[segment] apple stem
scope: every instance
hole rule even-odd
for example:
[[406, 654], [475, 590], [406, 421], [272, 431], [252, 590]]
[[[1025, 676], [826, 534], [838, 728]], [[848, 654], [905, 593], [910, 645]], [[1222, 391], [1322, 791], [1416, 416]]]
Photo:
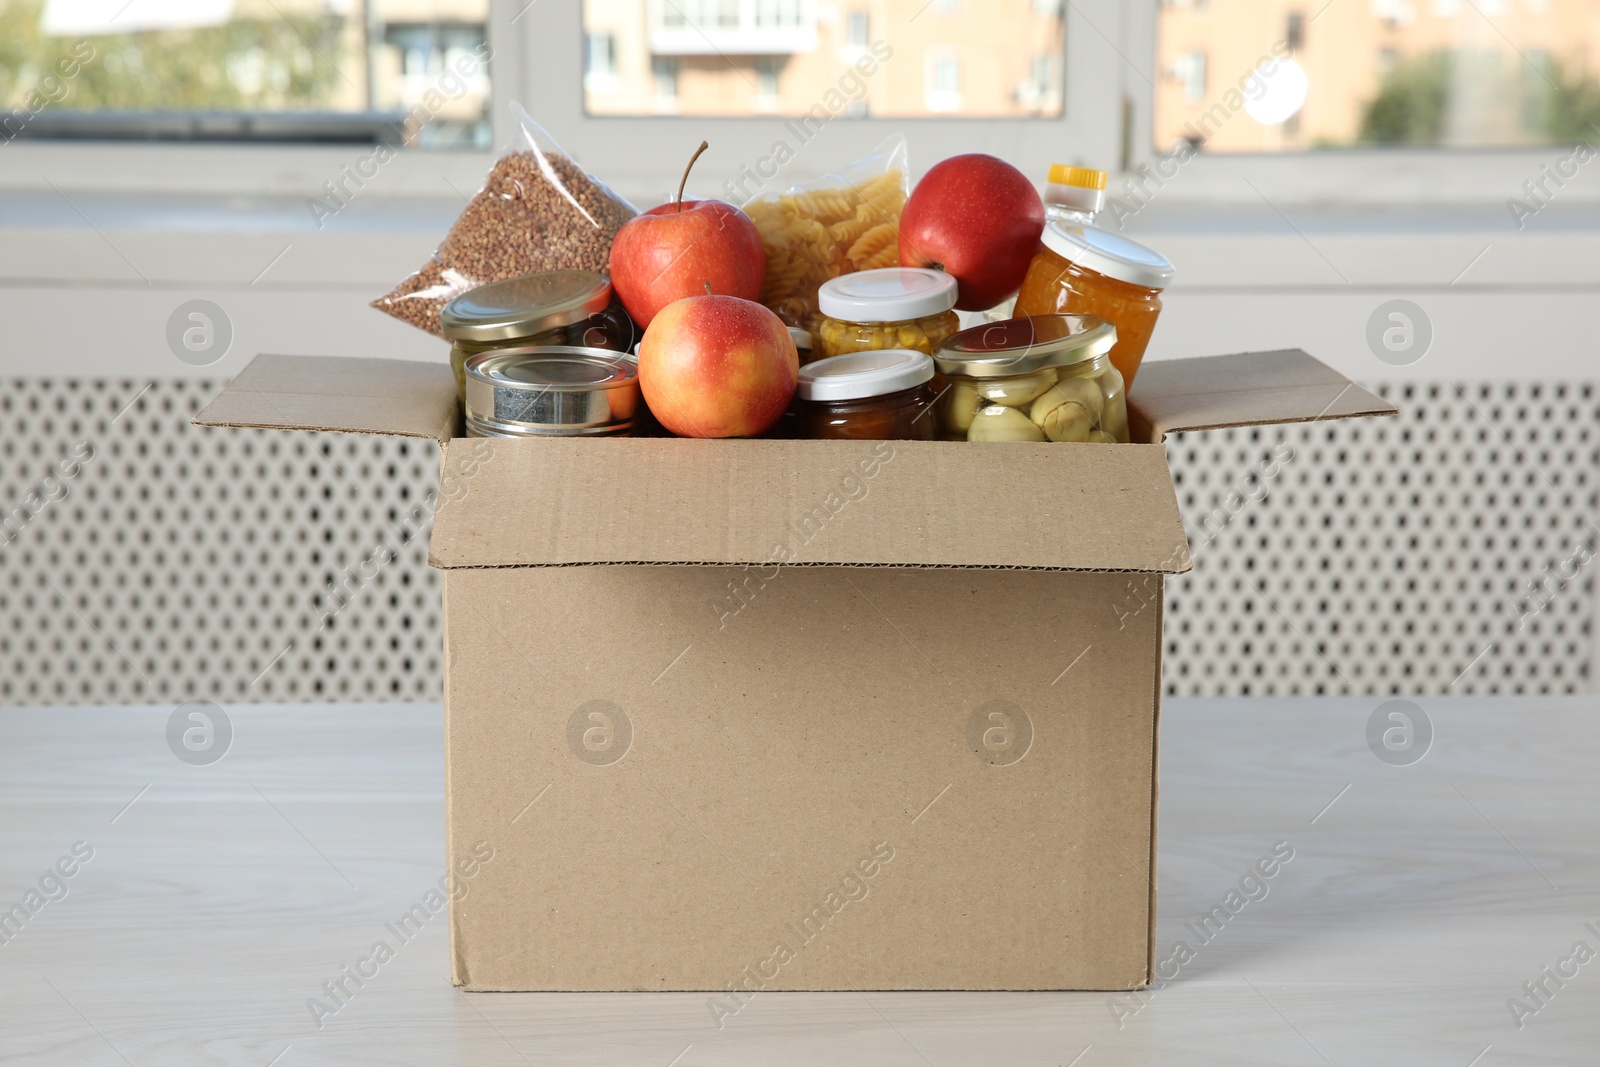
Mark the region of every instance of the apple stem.
[[699, 146], [692, 156], [686, 167], [679, 185], [675, 201], [677, 211], [681, 214], [683, 194], [690, 171], [700, 155], [708, 149], [708, 142], [703, 139]]
[[710, 282], [708, 281], [703, 283], [707, 295], [714, 295]]

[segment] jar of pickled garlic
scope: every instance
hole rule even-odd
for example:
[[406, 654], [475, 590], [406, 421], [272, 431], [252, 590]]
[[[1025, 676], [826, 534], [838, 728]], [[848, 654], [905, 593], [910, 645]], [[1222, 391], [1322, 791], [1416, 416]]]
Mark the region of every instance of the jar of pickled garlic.
[[450, 356], [460, 399], [464, 398], [465, 384], [464, 364], [469, 357], [486, 351], [533, 346], [575, 346], [629, 353], [640, 335], [613, 292], [611, 282], [600, 273], [576, 270], [547, 272], [508, 279], [475, 288], [451, 300], [440, 312], [440, 325], [445, 337], [453, 342]]
[[1159, 253], [1125, 237], [1091, 226], [1050, 222], [1044, 229], [1041, 248], [1029, 266], [1015, 305], [1017, 317], [1064, 313], [1098, 316], [1114, 324], [1119, 339], [1109, 358], [1131, 388], [1162, 308], [1161, 294], [1174, 276], [1174, 266]]
[[930, 355], [940, 342], [960, 329], [960, 318], [953, 309], [958, 294], [955, 278], [941, 271], [924, 268], [895, 268], [863, 270], [823, 282], [818, 291], [818, 306], [822, 317], [814, 334], [814, 358], [824, 358], [857, 351], [889, 349], [910, 349]]
[[955, 334], [940, 345], [934, 357], [935, 366], [949, 381], [936, 406], [941, 438], [949, 440], [990, 441], [1129, 442], [1129, 434], [1122, 376], [1108, 358], [1119, 336], [1116, 327], [1097, 317], [1085, 315], [1043, 315], [983, 324]]
[[906, 349], [882, 349], [843, 354], [814, 361], [800, 369], [794, 409], [796, 436], [809, 439], [902, 440], [934, 440], [935, 424], [932, 409], [937, 396], [930, 383], [934, 376], [933, 360], [922, 352]]

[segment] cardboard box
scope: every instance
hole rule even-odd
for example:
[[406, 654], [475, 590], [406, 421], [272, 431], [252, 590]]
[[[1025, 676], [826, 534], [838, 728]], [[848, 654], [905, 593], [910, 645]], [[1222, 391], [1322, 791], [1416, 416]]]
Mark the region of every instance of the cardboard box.
[[1179, 430], [1395, 413], [1392, 407], [1298, 350], [1148, 364], [1139, 377], [1131, 445], [617, 439], [486, 440], [462, 438], [448, 366], [358, 359], [260, 356], [195, 421], [202, 425], [338, 430], [436, 439], [443, 463], [430, 560], [443, 570], [449, 870], [457, 877], [450, 912], [454, 983], [470, 990], [703, 990], [719, 1023], [738, 1013], [754, 989], [1131, 989], [1151, 981], [1162, 579], [1190, 564], [1161, 436]]

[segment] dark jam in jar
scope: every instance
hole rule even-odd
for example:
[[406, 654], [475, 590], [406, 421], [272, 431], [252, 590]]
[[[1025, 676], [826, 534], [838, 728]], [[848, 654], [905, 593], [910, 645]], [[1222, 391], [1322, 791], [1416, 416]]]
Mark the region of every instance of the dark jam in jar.
[[937, 395], [931, 385], [935, 368], [927, 354], [909, 350], [887, 349], [849, 353], [819, 360], [802, 367], [793, 410], [796, 436], [808, 439], [889, 440], [933, 440], [937, 431], [931, 409]]

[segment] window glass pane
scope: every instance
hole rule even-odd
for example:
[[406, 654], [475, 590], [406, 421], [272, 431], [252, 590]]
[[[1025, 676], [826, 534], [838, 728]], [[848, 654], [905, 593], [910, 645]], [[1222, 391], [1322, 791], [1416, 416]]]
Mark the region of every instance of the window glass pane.
[[1279, 0], [1163, 0], [1160, 6], [1154, 129], [1157, 149], [1168, 150], [1182, 140], [1215, 152], [1267, 152], [1345, 146], [1394, 144], [1505, 147], [1600, 139], [1600, 21], [1591, 0], [1312, 0], [1288, 7]]
[[585, 111], [600, 115], [647, 115], [667, 108], [678, 115], [737, 116], [759, 113], [797, 116], [823, 109], [833, 116], [1060, 117], [1063, 113], [1063, 0], [1009, 0], [1002, 4], [972, 0], [583, 0], [584, 33], [589, 42], [601, 37], [614, 41], [614, 75], [604, 79], [585, 76]]
[[387, 141], [412, 145], [481, 146], [488, 144], [487, 0], [128, 0], [0, 0], [0, 141], [22, 136], [138, 136], [163, 138]]

